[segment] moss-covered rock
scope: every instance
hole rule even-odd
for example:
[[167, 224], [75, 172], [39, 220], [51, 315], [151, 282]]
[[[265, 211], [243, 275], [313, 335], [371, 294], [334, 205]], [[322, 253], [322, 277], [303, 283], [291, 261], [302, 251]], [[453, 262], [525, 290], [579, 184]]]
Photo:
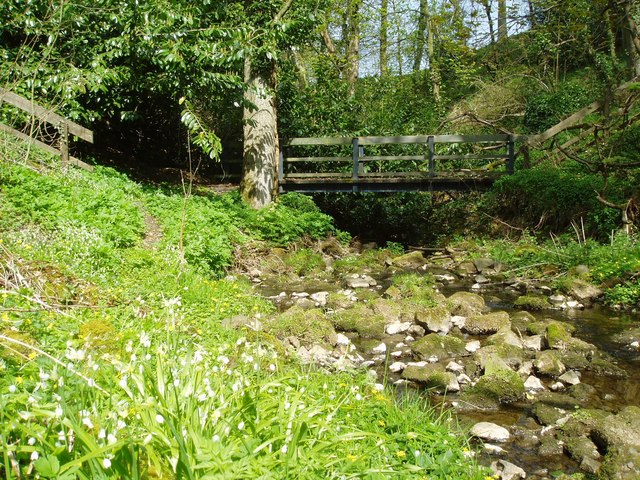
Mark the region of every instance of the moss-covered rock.
[[562, 363], [560, 355], [558, 352], [551, 350], [545, 350], [547, 351], [537, 352], [534, 364], [536, 371], [541, 375], [555, 377], [562, 375], [566, 370], [566, 366]]
[[424, 366], [408, 365], [401, 375], [405, 379], [419, 383], [426, 388], [433, 389], [440, 392], [444, 392], [455, 380], [455, 375], [450, 372], [445, 371], [444, 365], [439, 364], [428, 364]]
[[291, 336], [297, 337], [301, 343], [306, 345], [315, 344], [332, 346], [335, 344], [337, 336], [336, 332], [331, 321], [327, 319], [323, 312], [319, 309], [305, 310], [296, 306], [279, 315], [274, 316], [266, 320], [264, 324], [265, 331], [281, 339]]
[[533, 311], [541, 310], [551, 308], [551, 305], [546, 297], [541, 295], [527, 294], [529, 295], [524, 295], [517, 298], [514, 303], [514, 307], [526, 310]]
[[474, 335], [483, 335], [495, 333], [504, 328], [510, 328], [511, 325], [508, 313], [501, 311], [494, 312], [482, 315], [471, 315], [466, 321], [463, 330]]
[[565, 350], [571, 339], [571, 333], [566, 329], [562, 323], [558, 322], [550, 322], [546, 328], [546, 337], [547, 343], [551, 349], [556, 349]]
[[585, 459], [589, 459], [599, 460], [601, 457], [595, 444], [587, 437], [581, 436], [579, 437], [570, 437], [564, 440], [565, 449], [570, 456], [579, 463], [582, 463]]
[[536, 318], [530, 313], [526, 311], [516, 311], [518, 312], [511, 313], [510, 316], [512, 327], [515, 331], [519, 332], [524, 335], [528, 330], [529, 325], [536, 322]]
[[591, 358], [586, 368], [587, 369], [600, 375], [613, 377], [616, 378], [625, 378], [629, 375], [625, 370], [616, 365], [610, 357], [602, 352], [599, 352]]
[[562, 418], [566, 417], [568, 414], [564, 409], [542, 402], [536, 402], [532, 408], [532, 414], [540, 424], [545, 426], [554, 425]]
[[487, 363], [491, 359], [500, 359], [506, 363], [511, 368], [517, 368], [525, 361], [525, 354], [522, 348], [520, 348], [506, 344], [502, 344], [498, 345], [491, 345], [483, 347], [475, 352], [473, 355], [478, 364], [484, 369]]
[[401, 268], [418, 268], [424, 265], [426, 261], [421, 251], [413, 251], [397, 257], [393, 258], [392, 262], [394, 266]]
[[560, 325], [566, 332], [572, 333], [575, 331], [575, 327], [567, 322], [563, 322], [549, 318], [545, 318], [544, 320], [536, 321], [530, 323], [527, 327], [527, 333], [534, 335], [545, 335], [548, 325], [552, 323]]
[[371, 303], [371, 308], [375, 314], [380, 315], [384, 318], [386, 324], [402, 321], [406, 321], [402, 317], [403, 310], [398, 303], [392, 300], [381, 298], [375, 298]]
[[415, 312], [415, 322], [430, 332], [437, 332], [448, 333], [452, 326], [450, 312], [443, 306], [439, 305], [431, 308], [418, 308]]
[[427, 359], [433, 356], [437, 357], [441, 359], [467, 355], [468, 353], [465, 348], [465, 342], [457, 337], [449, 336], [444, 336], [433, 333], [419, 339], [411, 345], [412, 351], [423, 359]]
[[486, 307], [484, 298], [474, 293], [461, 291], [462, 292], [457, 292], [448, 297], [447, 301], [451, 306], [451, 313], [455, 315], [469, 316], [483, 312]]
[[356, 304], [353, 308], [337, 312], [331, 316], [331, 320], [338, 331], [353, 332], [358, 333], [361, 337], [382, 339], [385, 335], [385, 330], [386, 320], [384, 316], [376, 313], [366, 305], [362, 304]]
[[509, 328], [503, 328], [496, 333], [487, 338], [485, 342], [488, 345], [502, 345], [504, 344], [513, 346], [519, 348], [523, 348], [523, 343], [519, 336], [515, 333]]
[[474, 386], [469, 388], [470, 394], [481, 397], [485, 397], [503, 404], [512, 403], [524, 397], [525, 393], [524, 382], [516, 372], [510, 369], [497, 369], [490, 374], [486, 374], [481, 377]]

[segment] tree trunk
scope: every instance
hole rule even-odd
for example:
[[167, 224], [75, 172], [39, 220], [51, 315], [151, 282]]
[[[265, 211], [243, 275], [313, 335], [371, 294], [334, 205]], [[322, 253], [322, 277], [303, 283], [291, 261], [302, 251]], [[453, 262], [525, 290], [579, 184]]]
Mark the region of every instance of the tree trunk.
[[428, 29], [428, 44], [429, 66], [430, 75], [432, 83], [433, 93], [434, 99], [437, 104], [441, 101], [441, 80], [439, 67], [435, 57], [435, 52], [434, 23], [429, 16]]
[[490, 37], [491, 44], [495, 44], [495, 34], [492, 15], [491, 8], [491, 0], [483, 0], [482, 3], [484, 7], [487, 18], [488, 26]]
[[625, 30], [626, 43], [628, 43], [629, 63], [634, 76], [640, 76], [640, 29], [634, 18], [633, 5], [632, 0], [629, 0], [625, 6], [625, 15], [627, 22], [627, 28]]
[[507, 13], [506, 0], [498, 0], [498, 39], [499, 41], [506, 38], [508, 34], [507, 21]]
[[244, 142], [242, 178], [240, 189], [243, 199], [253, 208], [259, 209], [270, 204], [275, 198], [277, 186], [277, 164], [279, 144], [277, 129], [277, 119], [273, 86], [274, 82], [274, 71], [271, 65], [266, 71], [252, 68], [251, 58], [245, 59], [244, 75], [247, 88], [244, 95], [245, 103], [249, 105], [254, 105], [255, 109], [245, 106], [243, 113], [244, 128], [243, 133]]
[[420, 0], [420, 9], [417, 28], [416, 39], [416, 48], [413, 69], [414, 72], [419, 71], [422, 65], [424, 53], [425, 39], [425, 32], [429, 21], [428, 0]]
[[380, 19], [380, 51], [379, 58], [380, 76], [383, 77], [387, 76], [389, 71], [388, 64], [388, 0], [381, 0]]
[[346, 43], [346, 78], [348, 85], [348, 93], [349, 97], [353, 97], [355, 90], [357, 80], [359, 76], [359, 51], [360, 29], [359, 21], [360, 19], [360, 8], [362, 0], [350, 0], [346, 14], [346, 36], [344, 39]]

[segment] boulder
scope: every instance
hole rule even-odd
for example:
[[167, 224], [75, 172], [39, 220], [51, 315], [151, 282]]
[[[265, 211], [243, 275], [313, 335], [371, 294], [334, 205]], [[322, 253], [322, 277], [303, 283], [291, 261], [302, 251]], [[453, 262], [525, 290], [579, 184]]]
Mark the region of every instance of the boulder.
[[474, 358], [480, 366], [481, 368], [485, 368], [487, 362], [491, 359], [498, 359], [504, 362], [511, 368], [517, 368], [525, 361], [525, 355], [523, 349], [506, 344], [499, 345], [491, 345], [483, 347], [474, 353]]
[[534, 376], [529, 376], [524, 383], [524, 386], [527, 392], [536, 392], [545, 390], [547, 388], [543, 384], [540, 379]]
[[570, 370], [558, 377], [558, 380], [561, 381], [566, 384], [573, 385], [580, 383], [580, 377], [578, 373], [572, 370]]
[[483, 272], [488, 269], [493, 268], [496, 263], [493, 259], [487, 258], [480, 258], [473, 260], [473, 264], [478, 272]]
[[533, 311], [541, 310], [551, 308], [551, 305], [545, 296], [530, 294], [518, 297], [514, 303], [514, 307], [526, 310]]
[[433, 332], [441, 332], [445, 334], [449, 332], [452, 327], [451, 316], [448, 310], [442, 306], [438, 306], [430, 308], [424, 308], [418, 309], [415, 313], [415, 322], [427, 330]]
[[317, 309], [305, 310], [299, 307], [295, 306], [281, 314], [271, 317], [264, 322], [264, 327], [265, 331], [280, 338], [284, 338], [292, 336], [298, 338], [302, 344], [307, 345], [314, 344], [328, 346], [332, 346], [336, 344], [337, 334], [332, 323], [324, 314], [321, 310]]
[[403, 310], [398, 302], [383, 298], [377, 298], [370, 302], [371, 308], [375, 314], [380, 315], [384, 318], [386, 324], [389, 324], [403, 321]]
[[597, 444], [607, 451], [614, 448], [629, 447], [636, 449], [640, 452], [640, 407], [634, 406], [627, 406], [616, 415], [612, 415], [597, 422], [594, 428], [592, 435]]
[[491, 345], [499, 345], [504, 344], [513, 346], [519, 348], [523, 348], [523, 343], [519, 336], [515, 333], [509, 328], [502, 328], [496, 333], [492, 335], [486, 340], [486, 344]]
[[569, 343], [572, 338], [570, 332], [566, 329], [562, 323], [553, 321], [549, 323], [546, 328], [546, 338], [548, 346], [553, 349], [565, 350]]
[[467, 391], [471, 395], [502, 404], [506, 404], [514, 402], [524, 397], [525, 391], [524, 384], [518, 373], [510, 369], [499, 368], [495, 368], [486, 373], [471, 387]]
[[501, 480], [507, 480], [526, 479], [526, 472], [520, 467], [516, 465], [505, 460], [500, 460], [497, 462], [498, 466], [498, 470], [501, 476], [500, 475]]
[[448, 297], [447, 301], [451, 306], [451, 313], [455, 315], [466, 316], [480, 313], [486, 309], [484, 298], [479, 295], [469, 292], [460, 291], [455, 293]]
[[572, 278], [567, 288], [568, 293], [583, 304], [590, 304], [598, 298], [603, 295], [603, 291], [599, 288], [579, 278]]
[[465, 342], [457, 337], [449, 336], [444, 336], [433, 333], [421, 338], [415, 341], [411, 346], [412, 351], [421, 358], [425, 360], [434, 356], [440, 359], [462, 356], [468, 354], [465, 348]]
[[572, 438], [568, 438], [564, 440], [565, 445], [565, 449], [570, 456], [579, 463], [581, 463], [586, 459], [600, 460], [601, 457], [596, 446], [590, 438], [583, 436]]
[[409, 322], [394, 322], [385, 326], [385, 332], [389, 335], [395, 335], [399, 333], [404, 333], [408, 331], [412, 324]]
[[467, 318], [463, 330], [473, 335], [483, 335], [495, 333], [504, 328], [510, 328], [511, 325], [508, 313], [501, 311], [494, 312], [482, 315], [473, 315]]
[[562, 362], [558, 353], [551, 350], [545, 350], [547, 351], [538, 352], [534, 364], [535, 368], [540, 375], [555, 377], [562, 375], [566, 370], [565, 366]]
[[556, 425], [558, 421], [568, 415], [564, 409], [550, 405], [541, 401], [534, 404], [532, 408], [532, 413], [535, 419], [543, 426]]
[[444, 392], [449, 391], [456, 392], [461, 390], [454, 374], [450, 372], [446, 372], [441, 364], [435, 364], [428, 364], [420, 366], [416, 365], [409, 365], [402, 371], [402, 378], [408, 380], [422, 384], [425, 388], [429, 388], [439, 392]]
[[535, 335], [531, 336], [523, 337], [523, 345], [525, 349], [536, 351], [541, 351], [543, 347], [543, 337], [540, 335]]
[[394, 266], [401, 268], [418, 268], [424, 265], [426, 261], [421, 251], [412, 251], [397, 257], [393, 258], [392, 262]]
[[356, 332], [360, 337], [382, 339], [385, 335], [386, 320], [383, 315], [377, 314], [365, 304], [356, 304], [353, 308], [339, 311], [331, 316], [331, 320], [336, 329], [345, 332]]
[[480, 422], [473, 425], [470, 431], [470, 434], [475, 437], [488, 441], [497, 442], [502, 442], [507, 441], [510, 437], [509, 431], [505, 428], [493, 423], [487, 422]]

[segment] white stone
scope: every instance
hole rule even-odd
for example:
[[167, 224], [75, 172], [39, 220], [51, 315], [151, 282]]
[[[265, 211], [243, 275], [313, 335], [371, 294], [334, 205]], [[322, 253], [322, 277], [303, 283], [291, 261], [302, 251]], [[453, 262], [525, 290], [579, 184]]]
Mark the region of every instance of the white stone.
[[457, 380], [459, 383], [460, 384], [470, 384], [471, 382], [471, 378], [467, 375], [463, 373], [457, 376]]
[[395, 362], [391, 364], [390, 364], [388, 368], [390, 372], [394, 373], [398, 373], [402, 371], [406, 368], [406, 364], [402, 362]]
[[397, 350], [390, 353], [390, 355], [391, 357], [398, 358], [402, 356], [403, 355], [403, 351], [401, 350]]
[[350, 339], [343, 334], [342, 333], [338, 333], [336, 337], [336, 345], [342, 345], [346, 346], [350, 344], [351, 343]]
[[579, 302], [575, 300], [570, 300], [566, 302], [567, 308], [576, 309], [580, 309], [584, 308], [584, 305]]
[[486, 453], [493, 454], [501, 454], [506, 452], [506, 450], [501, 447], [500, 446], [488, 443], [484, 443], [484, 449]]
[[519, 374], [523, 376], [529, 376], [531, 373], [533, 369], [533, 362], [531, 361], [525, 361], [527, 362], [523, 362], [517, 372]]
[[549, 296], [549, 302], [553, 305], [557, 306], [561, 306], [566, 303], [567, 298], [563, 295], [558, 294], [554, 295]]
[[534, 376], [529, 376], [525, 382], [524, 381], [524, 386], [527, 391], [530, 392], [536, 392], [545, 390], [545, 388], [543, 384], [540, 379]]
[[409, 343], [414, 342], [415, 340], [415, 338], [413, 336], [409, 335], [405, 337], [404, 342]]
[[516, 465], [507, 461], [503, 460], [499, 460], [499, 462], [502, 466], [501, 479], [505, 480], [526, 479], [526, 473], [523, 469]]
[[418, 362], [409, 362], [408, 361], [407, 366], [419, 367], [423, 367], [427, 365], [427, 362], [425, 361], [420, 361]]
[[509, 439], [510, 435], [509, 431], [505, 428], [490, 422], [478, 422], [471, 428], [470, 433], [474, 436], [484, 440], [503, 442]]
[[566, 372], [559, 377], [558, 378], [560, 381], [570, 385], [575, 385], [580, 383], [580, 377], [577, 372], [571, 370]]
[[408, 383], [408, 381], [404, 379], [398, 379], [392, 384], [399, 386], [399, 385], [403, 385]]
[[385, 332], [389, 335], [393, 335], [406, 332], [408, 331], [412, 324], [411, 322], [393, 322], [395, 323], [388, 324], [385, 328]]
[[446, 366], [446, 370], [456, 373], [460, 373], [464, 371], [464, 366], [454, 361], [450, 361]]
[[315, 301], [318, 306], [324, 306], [327, 304], [329, 293], [325, 291], [321, 291], [323, 292], [318, 292], [311, 295], [310, 298]]
[[460, 385], [455, 376], [454, 375], [450, 375], [450, 379], [446, 389], [449, 392], [459, 392], [460, 390]]
[[399, 342], [399, 343], [395, 345], [395, 346], [396, 349], [400, 349], [408, 346], [403, 342]]
[[426, 360], [430, 363], [437, 363], [439, 361], [439, 357], [432, 355]]
[[638, 341], [634, 341], [630, 343], [630, 347], [637, 349], [640, 349], [640, 342]]
[[382, 343], [372, 349], [371, 352], [371, 353], [376, 354], [381, 354], [386, 352], [387, 351], [387, 347], [386, 344]]
[[296, 298], [306, 298], [310, 296], [309, 293], [305, 292], [293, 292], [291, 295]]
[[463, 316], [455, 315], [451, 317], [451, 321], [453, 325], [461, 329], [464, 327], [467, 318]]
[[474, 340], [469, 342], [465, 345], [465, 349], [469, 352], [472, 353], [480, 349], [481, 347], [480, 341], [476, 340]]
[[541, 351], [543, 344], [543, 337], [540, 335], [533, 335], [535, 336], [523, 337], [523, 344], [525, 348], [530, 350], [537, 351]]
[[479, 290], [483, 287], [480, 284], [476, 283], [472, 285], [471, 289], [474, 290]]
[[361, 363], [361, 367], [362, 366], [366, 368], [370, 367], [376, 364], [375, 363], [375, 362], [371, 360], [366, 360]]
[[549, 386], [552, 391], [561, 391], [565, 389], [565, 385], [561, 382], [556, 382]]

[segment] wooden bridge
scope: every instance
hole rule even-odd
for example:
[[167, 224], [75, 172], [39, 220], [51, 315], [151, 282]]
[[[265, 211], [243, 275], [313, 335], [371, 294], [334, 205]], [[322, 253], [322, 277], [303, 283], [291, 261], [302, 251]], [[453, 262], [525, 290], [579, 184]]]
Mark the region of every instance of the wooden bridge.
[[525, 138], [513, 135], [430, 135], [425, 136], [294, 138], [282, 143], [278, 168], [279, 186], [280, 192], [357, 192], [362, 191], [379, 192], [455, 190], [481, 190], [489, 188], [498, 177], [515, 172], [515, 143]]

